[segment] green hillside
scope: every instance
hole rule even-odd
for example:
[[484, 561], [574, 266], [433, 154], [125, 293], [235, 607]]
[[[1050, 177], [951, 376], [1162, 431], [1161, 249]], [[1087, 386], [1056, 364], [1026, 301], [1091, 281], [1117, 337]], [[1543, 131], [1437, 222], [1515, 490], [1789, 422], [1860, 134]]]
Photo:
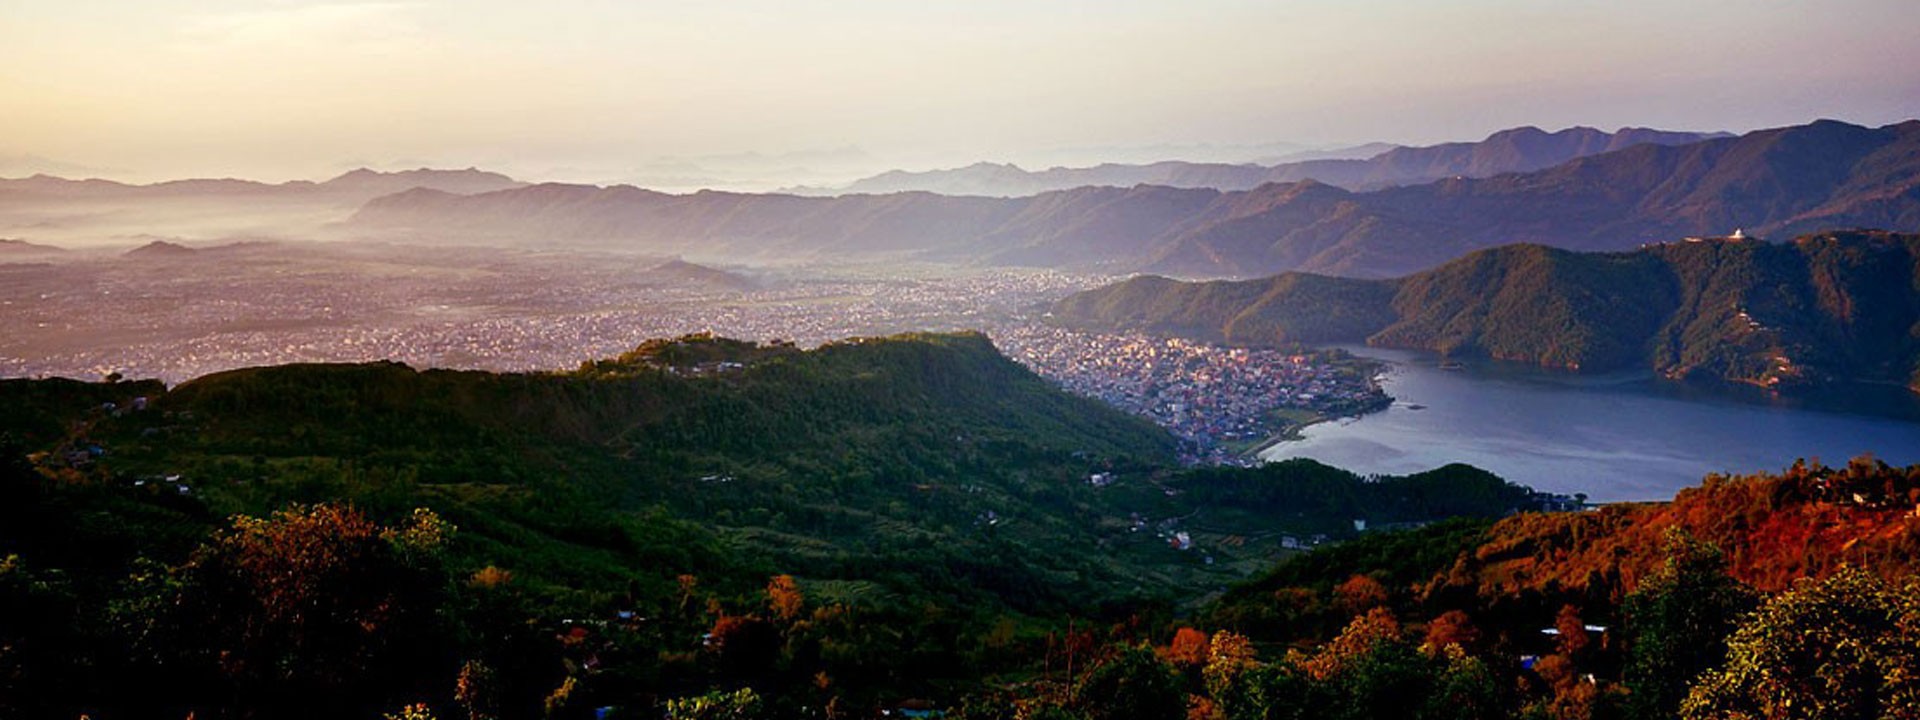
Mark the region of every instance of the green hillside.
[[[850, 341], [808, 352], [701, 337], [650, 346], [564, 374], [502, 374], [413, 369], [394, 363], [283, 366], [232, 371], [194, 380], [157, 399], [148, 413], [109, 420], [94, 434], [112, 453], [101, 462], [109, 473], [130, 476], [182, 475], [204, 489], [216, 513], [261, 512], [289, 501], [352, 500], [369, 508], [403, 510], [421, 499], [470, 531], [470, 540], [517, 553], [550, 545], [540, 575], [579, 584], [602, 572], [631, 575], [630, 556], [687, 563], [688, 572], [724, 557], [770, 569], [964, 594], [984, 589], [1020, 606], [1060, 601], [1067, 593], [1120, 584], [1115, 570], [1063, 552], [1033, 552], [1028, 542], [1088, 536], [1073, 526], [1086, 501], [1070, 490], [1094, 468], [1164, 467], [1172, 463], [1172, 441], [1159, 429], [1096, 403], [1064, 394], [999, 354], [982, 335], [949, 335]], [[601, 516], [598, 537], [568, 537], [581, 513]], [[1020, 521], [988, 533], [975, 520], [989, 510]], [[728, 553], [702, 554], [697, 546], [716, 543], [730, 547]], [[664, 535], [650, 516], [671, 517]]]
[[982, 335], [958, 334], [851, 340], [808, 351], [701, 336], [650, 342], [623, 356], [557, 374], [420, 371], [395, 363], [252, 368], [206, 376], [167, 390], [156, 383], [6, 382], [0, 402], [27, 432], [0, 433], [0, 609], [29, 623], [0, 628], [0, 715], [127, 717], [373, 717], [413, 700], [459, 708], [455, 687], [488, 687], [501, 717], [584, 717], [593, 707], [619, 706], [627, 717], [658, 717], [664, 700], [749, 686], [776, 705], [775, 716], [814, 715], [828, 699], [872, 709], [912, 693], [958, 698], [1001, 680], [1020, 683], [1047, 665], [1046, 634], [1089, 621], [1144, 631], [1310, 545], [1355, 536], [1358, 521], [1376, 526], [1457, 516], [1497, 517], [1539, 505], [1531, 491], [1458, 465], [1406, 478], [1368, 478], [1303, 460], [1254, 469], [1177, 469], [1171, 439], [1155, 426], [1060, 391], [998, 353]]

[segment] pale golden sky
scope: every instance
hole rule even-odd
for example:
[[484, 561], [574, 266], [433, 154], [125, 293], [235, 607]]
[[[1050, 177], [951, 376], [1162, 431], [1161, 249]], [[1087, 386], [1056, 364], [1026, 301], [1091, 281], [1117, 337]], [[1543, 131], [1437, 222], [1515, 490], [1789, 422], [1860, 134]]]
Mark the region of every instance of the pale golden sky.
[[[932, 167], [992, 159], [1038, 164], [1100, 155], [1094, 148], [1472, 139], [1515, 124], [1744, 130], [1829, 117], [1872, 125], [1920, 116], [1920, 4], [1909, 0], [1717, 0], [1694, 2], [1527, 0], [1046, 1], [774, 0], [527, 2], [401, 0], [392, 2], [0, 1], [0, 157], [35, 156], [131, 179], [202, 175], [322, 177], [353, 166], [484, 166], [539, 179], [614, 180], [661, 171], [659, 158], [860, 148], [857, 158], [795, 158], [815, 166]], [[690, 174], [727, 160], [693, 160]]]

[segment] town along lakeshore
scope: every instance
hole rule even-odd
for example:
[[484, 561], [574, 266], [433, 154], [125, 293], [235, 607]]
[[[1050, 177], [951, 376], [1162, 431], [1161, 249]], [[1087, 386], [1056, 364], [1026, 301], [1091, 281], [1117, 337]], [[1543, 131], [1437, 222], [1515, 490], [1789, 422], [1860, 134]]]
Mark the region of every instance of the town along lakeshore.
[[1386, 409], [1393, 401], [1379, 383], [1385, 364], [1338, 348], [1264, 349], [1237, 347], [1134, 333], [1094, 333], [1037, 325], [1000, 328], [992, 334], [1004, 352], [1071, 392], [1101, 400], [1165, 427], [1182, 440], [1181, 460], [1188, 464], [1259, 464], [1258, 452], [1314, 423]]

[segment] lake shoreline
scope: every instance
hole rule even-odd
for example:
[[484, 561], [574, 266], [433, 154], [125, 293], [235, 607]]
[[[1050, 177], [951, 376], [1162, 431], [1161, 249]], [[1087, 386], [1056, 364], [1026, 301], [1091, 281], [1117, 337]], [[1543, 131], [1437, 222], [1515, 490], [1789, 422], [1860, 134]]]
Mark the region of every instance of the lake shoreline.
[[[1346, 352], [1352, 361], [1359, 362], [1368, 369], [1370, 386], [1380, 393], [1373, 399], [1355, 408], [1332, 413], [1316, 411], [1310, 417], [1285, 423], [1272, 435], [1236, 455], [1240, 459], [1257, 463], [1265, 462], [1261, 456], [1270, 449], [1287, 442], [1303, 440], [1306, 429], [1319, 424], [1351, 418], [1356, 419], [1372, 413], [1383, 412], [1392, 407], [1397, 400], [1390, 394], [1384, 392], [1383, 383], [1395, 363]], [[1316, 351], [1329, 349], [1347, 351], [1337, 347], [1315, 348]]]
[[1781, 398], [1750, 388], [1717, 388], [1664, 380], [1649, 373], [1577, 373], [1497, 362], [1469, 362], [1460, 369], [1441, 369], [1438, 354], [1399, 349], [1334, 346], [1387, 367], [1382, 383], [1392, 405], [1343, 423], [1338, 413], [1290, 428], [1265, 442], [1253, 456], [1266, 463], [1301, 456], [1366, 474], [1407, 474], [1462, 461], [1545, 491], [1567, 494], [1584, 492], [1597, 502], [1664, 500], [1708, 474], [1779, 471], [1801, 458], [1836, 464], [1866, 452], [1893, 463], [1920, 462], [1920, 402], [1882, 386], [1842, 388], [1811, 399]]

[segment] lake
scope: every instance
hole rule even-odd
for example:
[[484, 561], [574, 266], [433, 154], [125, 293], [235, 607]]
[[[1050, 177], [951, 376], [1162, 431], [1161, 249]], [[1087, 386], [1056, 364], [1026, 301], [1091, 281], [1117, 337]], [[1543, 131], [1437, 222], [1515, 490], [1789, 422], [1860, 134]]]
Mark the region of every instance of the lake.
[[1383, 412], [1306, 427], [1301, 440], [1280, 443], [1260, 454], [1266, 460], [1306, 457], [1364, 474], [1407, 474], [1454, 462], [1467, 463], [1544, 491], [1587, 494], [1594, 501], [1663, 500], [1712, 472], [1743, 473], [1781, 470], [1800, 457], [1836, 465], [1865, 452], [1894, 464], [1920, 463], [1920, 397], [1895, 386], [1853, 386], [1802, 398], [1783, 398], [1745, 387], [1712, 387], [1663, 380], [1650, 373], [1577, 374], [1491, 361], [1470, 361], [1462, 369], [1441, 369], [1434, 354], [1363, 347], [1345, 347], [1349, 352], [1389, 363], [1383, 385], [1396, 402]]

